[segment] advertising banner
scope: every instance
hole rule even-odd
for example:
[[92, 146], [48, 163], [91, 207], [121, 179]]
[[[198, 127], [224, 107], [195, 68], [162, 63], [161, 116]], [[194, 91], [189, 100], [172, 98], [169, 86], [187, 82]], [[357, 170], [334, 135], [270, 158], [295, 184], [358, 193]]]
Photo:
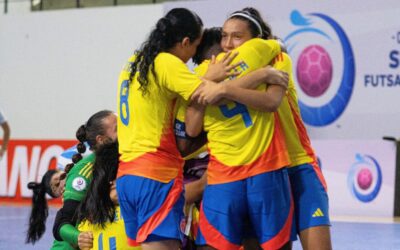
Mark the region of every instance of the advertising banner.
[[293, 69], [302, 115], [312, 139], [380, 139], [384, 136], [400, 137], [398, 126], [400, 122], [399, 100], [400, 86], [400, 26], [398, 20], [400, 9], [400, 2], [396, 0], [388, 0], [383, 3], [375, 1], [344, 1], [340, 2], [334, 1], [268, 1], [264, 0], [242, 1], [237, 0], [225, 1], [198, 1], [172, 2], [165, 4], [165, 12], [174, 7], [186, 7], [197, 13], [202, 18], [205, 27], [221, 26], [230, 14], [245, 7], [254, 7], [259, 11], [264, 19], [272, 28], [272, 33], [282, 39], [293, 62]]
[[328, 186], [328, 190], [330, 210], [331, 216], [358, 216], [389, 217], [393, 217], [394, 205], [395, 169], [396, 147], [395, 143], [386, 141], [336, 140], [315, 140], [313, 145], [317, 153], [320, 165]]
[[[56, 168], [58, 160], [66, 149], [76, 144], [76, 140], [11, 140], [7, 152], [0, 161], [0, 202], [24, 203], [29, 202], [32, 196], [32, 190], [27, 189], [27, 184], [32, 181], [41, 182], [42, 177], [47, 170]], [[57, 199], [51, 202], [61, 203], [61, 199]]]
[[205, 27], [221, 27], [230, 14], [246, 7], [256, 8], [265, 20], [272, 28], [272, 33], [283, 41], [293, 62], [293, 72], [302, 117], [322, 164], [322, 169], [328, 183], [328, 191], [330, 198], [331, 215], [380, 216], [393, 216], [396, 144], [380, 140], [384, 136], [400, 137], [400, 112], [398, 108], [400, 104], [400, 27], [398, 19], [400, 11], [400, 2], [396, 0], [389, 0], [384, 3], [373, 1], [338, 1], [273, 1], [261, 0], [245, 1], [233, 0], [229, 1], [201, 1], [171, 2], [164, 5], [166, 12], [175, 7], [185, 7], [197, 13], [203, 21]]

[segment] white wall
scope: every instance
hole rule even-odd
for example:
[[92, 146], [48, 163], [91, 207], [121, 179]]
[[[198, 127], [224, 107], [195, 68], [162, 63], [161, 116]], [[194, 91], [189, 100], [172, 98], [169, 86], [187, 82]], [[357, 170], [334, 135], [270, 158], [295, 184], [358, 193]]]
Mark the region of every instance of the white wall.
[[[307, 126], [312, 139], [379, 139], [385, 135], [400, 137], [399, 84], [392, 86], [383, 85], [373, 86], [365, 81], [366, 76], [392, 75], [400, 77], [400, 64], [393, 68], [388, 65], [395, 62], [389, 55], [394, 51], [398, 53], [394, 59], [400, 62], [400, 30], [398, 23], [400, 4], [399, 0], [387, 0], [382, 4], [372, 0], [363, 2], [362, 7], [357, 0], [347, 1], [345, 10], [334, 1], [285, 1], [278, 2], [261, 0], [244, 1], [232, 0], [228, 6], [225, 1], [214, 1], [195, 1], [173, 2], [162, 5], [127, 6], [35, 12], [16, 11], [23, 7], [10, 6], [8, 15], [0, 14], [0, 109], [4, 110], [11, 124], [13, 138], [40, 139], [55, 139], [72, 138], [77, 127], [81, 124], [94, 112], [106, 108], [116, 110], [116, 83], [120, 69], [129, 56], [144, 40], [151, 28], [167, 9], [178, 6], [188, 7], [200, 15], [206, 26], [222, 25], [229, 12], [248, 6], [253, 6], [259, 9], [272, 26], [276, 34], [283, 38], [298, 28], [290, 22], [290, 13], [295, 9], [311, 20], [316, 27], [331, 35], [334, 40], [329, 44], [322, 40], [314, 40], [307, 37], [298, 37], [298, 42], [309, 43], [320, 43], [330, 54], [334, 61], [334, 77], [328, 93], [336, 93], [341, 75], [341, 61], [340, 44], [331, 28], [310, 13], [322, 13], [332, 18], [343, 28], [350, 40], [354, 53], [356, 74], [352, 96], [344, 112], [331, 124], [320, 127]], [[319, 106], [329, 101], [329, 94], [316, 98], [309, 98], [298, 88], [300, 100]], [[295, 53], [293, 59], [295, 67], [297, 62]]]
[[30, 12], [31, 0], [8, 0], [7, 9], [7, 13], [4, 13], [5, 3], [5, 1], [4, 0], [0, 2], [0, 16], [3, 15], [11, 15], [24, 13], [28, 13]]
[[65, 139], [74, 138], [74, 134], [78, 126], [86, 121], [89, 116], [100, 109], [116, 109], [116, 86], [120, 70], [133, 51], [144, 41], [150, 30], [162, 15], [162, 5], [153, 5], [125, 6], [87, 9], [72, 9], [66, 10], [0, 15], [0, 107], [5, 113], [11, 125], [13, 138], [26, 139]]

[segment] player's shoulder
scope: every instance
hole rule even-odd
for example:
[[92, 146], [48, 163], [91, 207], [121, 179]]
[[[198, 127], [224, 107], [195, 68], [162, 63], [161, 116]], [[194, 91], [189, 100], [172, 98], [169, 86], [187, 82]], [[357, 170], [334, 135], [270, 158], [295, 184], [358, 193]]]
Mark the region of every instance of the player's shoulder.
[[272, 64], [283, 64], [290, 65], [292, 64], [292, 60], [290, 56], [286, 53], [284, 52], [279, 53], [274, 59], [273, 58]]
[[79, 169], [87, 167], [89, 165], [93, 165], [93, 164], [95, 160], [95, 155], [96, 154], [92, 153], [86, 156], [82, 159], [76, 164], [76, 169]]
[[156, 56], [155, 61], [155, 63], [183, 63], [183, 61], [181, 60], [176, 56], [170, 53], [165, 52], [161, 52]]
[[265, 47], [265, 46], [277, 48], [279, 47], [280, 49], [280, 45], [278, 41], [273, 39], [266, 39], [258, 38], [254, 38], [247, 41], [240, 46], [239, 45], [239, 49], [242, 48], [253, 47], [257, 48], [258, 47]]
[[85, 178], [90, 178], [88, 177], [90, 176], [85, 173], [89, 173], [93, 166], [95, 159], [94, 153], [91, 154], [85, 157], [75, 164], [69, 172], [67, 177], [72, 178], [70, 177], [77, 176], [89, 176]]
[[[208, 67], [210, 63], [210, 60], [204, 60], [201, 64], [194, 68], [194, 70], [195, 74], [199, 76], [203, 76], [207, 71]], [[222, 55], [221, 52], [218, 56], [219, 60], [220, 59], [220, 55]]]

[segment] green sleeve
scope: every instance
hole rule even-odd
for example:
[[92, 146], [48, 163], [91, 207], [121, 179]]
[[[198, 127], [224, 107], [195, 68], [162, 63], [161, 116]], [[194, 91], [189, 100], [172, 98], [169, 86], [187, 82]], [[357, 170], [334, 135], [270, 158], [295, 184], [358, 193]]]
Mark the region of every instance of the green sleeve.
[[65, 224], [61, 226], [60, 231], [60, 235], [63, 240], [73, 245], [77, 245], [78, 243], [78, 237], [80, 233], [80, 231], [70, 224]]

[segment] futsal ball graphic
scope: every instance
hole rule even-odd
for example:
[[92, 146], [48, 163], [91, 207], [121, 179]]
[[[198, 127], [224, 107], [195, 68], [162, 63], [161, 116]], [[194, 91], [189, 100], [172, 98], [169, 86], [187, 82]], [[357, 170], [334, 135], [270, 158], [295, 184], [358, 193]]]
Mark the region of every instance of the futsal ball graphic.
[[331, 83], [332, 77], [333, 72], [332, 61], [329, 55], [324, 48], [318, 45], [310, 45], [303, 50], [300, 54], [298, 59], [296, 72], [299, 85], [303, 92], [309, 96], [314, 97], [318, 97], [325, 93], [325, 92], [329, 87]]
[[379, 164], [375, 158], [369, 155], [364, 155], [357, 153], [355, 156], [356, 160], [350, 168], [347, 180], [349, 189], [355, 198], [362, 202], [367, 203], [372, 201], [378, 196], [382, 183], [382, 173], [381, 168]]
[[371, 171], [367, 168], [362, 168], [359, 172], [357, 176], [357, 181], [359, 186], [362, 190], [366, 190], [371, 186], [373, 178]]

